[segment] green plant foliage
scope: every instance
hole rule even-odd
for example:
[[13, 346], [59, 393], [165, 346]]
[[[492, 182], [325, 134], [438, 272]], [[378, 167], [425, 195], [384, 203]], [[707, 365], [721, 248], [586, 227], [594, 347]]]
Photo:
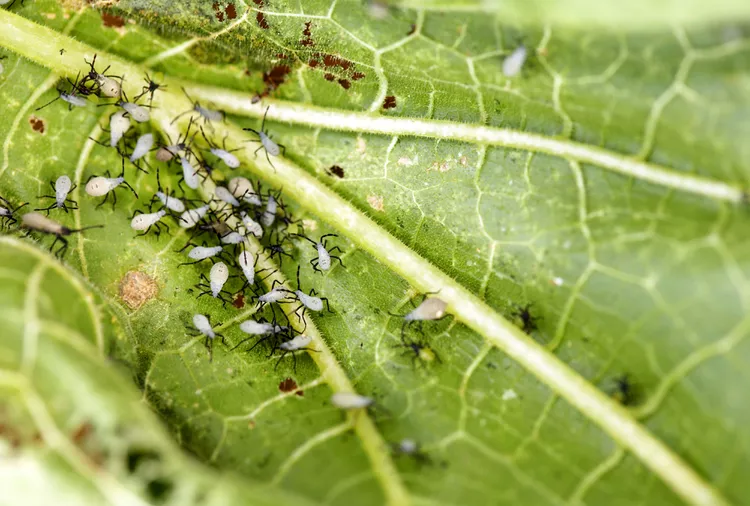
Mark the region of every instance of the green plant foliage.
[[[30, 36], [26, 47], [0, 33], [0, 65], [0, 197], [36, 209], [58, 175], [70, 175], [79, 210], [52, 210], [50, 216], [71, 228], [104, 225], [70, 237], [69, 252], [62, 262], [46, 251], [53, 238], [22, 239], [12, 226], [0, 240], [0, 392], [0, 486], [9, 493], [0, 504], [42, 504], [53, 492], [73, 504], [385, 504], [668, 504], [749, 501], [743, 477], [750, 473], [750, 410], [745, 398], [750, 262], [746, 203], [708, 196], [680, 181], [662, 185], [565, 156], [444, 136], [387, 135], [324, 121], [312, 126], [303, 121], [306, 109], [399, 119], [408, 133], [411, 119], [511, 130], [611, 153], [617, 166], [636, 159], [690, 181], [712, 181], [736, 191], [749, 186], [750, 40], [745, 2], [720, 1], [714, 17], [684, 14], [668, 24], [669, 1], [640, 17], [645, 2], [633, 2], [621, 26], [649, 30], [611, 30], [618, 8], [603, 1], [590, 11], [578, 0], [549, 12], [542, 1], [498, 11], [489, 3], [458, 10], [414, 3], [378, 10], [366, 2], [343, 0], [224, 2], [127, 0], [74, 12], [50, 0], [30, 1], [0, 14], [10, 28], [21, 16], [59, 34], [46, 40]], [[165, 123], [188, 106], [178, 86], [205, 85], [195, 96], [206, 107], [230, 90], [244, 97], [227, 120], [231, 149], [254, 138], [234, 127], [260, 128], [260, 118], [239, 114], [251, 102], [301, 105], [300, 121], [268, 121], [265, 128], [287, 150], [274, 173], [252, 144], [237, 172], [218, 166], [213, 178], [220, 184], [240, 173], [282, 192], [293, 228], [315, 237], [336, 232], [343, 262], [321, 276], [308, 265], [317, 253], [301, 238], [279, 268], [292, 281], [301, 265], [301, 284], [327, 296], [332, 310], [308, 318], [321, 337], [317, 351], [281, 359], [264, 346], [230, 349], [246, 337], [236, 325], [256, 313], [249, 292], [225, 305], [194, 288], [208, 265], [180, 266], [189, 235], [172, 219], [162, 236], [136, 237], [129, 220], [157, 192], [156, 167], [163, 187], [178, 188], [179, 164], [163, 165], [149, 154], [149, 175], [126, 165], [126, 177], [140, 198], [119, 189], [117, 207], [99, 204], [82, 190], [89, 176], [121, 171], [120, 156], [90, 139], [108, 143], [108, 119], [116, 106], [69, 109], [61, 99], [38, 112], [34, 110], [55, 97], [58, 74], [73, 77], [97, 51], [129, 63], [125, 84], [131, 98], [145, 72], [168, 87], [157, 92], [151, 122], [133, 128], [176, 136]], [[418, 300], [421, 272], [396, 272], [397, 258], [427, 260], [451, 279], [440, 294], [464, 288], [530, 337], [518, 346], [543, 346], [547, 357], [606, 394], [586, 409], [565, 400], [578, 395], [512, 358], [519, 352], [496, 347], [497, 338], [473, 331], [481, 317], [456, 308], [447, 319], [406, 328], [407, 339], [425, 345], [422, 355], [402, 346], [402, 315]], [[361, 241], [371, 230], [351, 230], [298, 188], [315, 179], [352, 210], [366, 214], [374, 231], [386, 231], [408, 246], [409, 258]], [[640, 455], [642, 435], [618, 433], [601, 423], [601, 413], [637, 421], [692, 473], [683, 483], [665, 482], [658, 460]], [[376, 409], [344, 415], [329, 399], [347, 385], [376, 399]], [[212, 360], [190, 324], [194, 313], [209, 314], [228, 343], [214, 342]], [[518, 77], [503, 76], [502, 60], [522, 43], [530, 53]], [[418, 456], [397, 451], [404, 438], [419, 442]], [[288, 177], [285, 163], [303, 169], [299, 178]], [[62, 50], [59, 59], [34, 56]], [[705, 483], [710, 497], [694, 495]], [[600, 22], [592, 28], [570, 19]]]

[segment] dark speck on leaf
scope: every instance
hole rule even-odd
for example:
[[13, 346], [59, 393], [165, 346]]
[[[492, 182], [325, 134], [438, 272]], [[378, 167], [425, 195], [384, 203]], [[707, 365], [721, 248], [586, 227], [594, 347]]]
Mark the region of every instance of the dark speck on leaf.
[[615, 389], [612, 396], [615, 400], [625, 406], [633, 405], [637, 399], [637, 395], [636, 390], [628, 375], [624, 374], [614, 379]]
[[397, 106], [396, 101], [396, 97], [394, 96], [387, 96], [384, 101], [383, 106], [384, 109], [389, 109], [394, 108]]
[[223, 22], [224, 20], [224, 14], [221, 10], [220, 6], [218, 2], [214, 2], [212, 5], [216, 17], [219, 22]]
[[514, 317], [520, 320], [523, 332], [527, 334], [530, 334], [538, 328], [537, 322], [538, 318], [532, 315], [530, 311], [531, 304], [527, 304], [524, 306], [519, 306], [516, 312], [512, 313]]
[[284, 82], [286, 77], [291, 71], [291, 67], [287, 65], [276, 65], [268, 72], [263, 74], [263, 80], [266, 85], [266, 89], [264, 92], [263, 96], [265, 96], [272, 91], [278, 88]]
[[341, 167], [337, 165], [332, 165], [326, 172], [330, 175], [335, 175], [336, 177], [343, 178], [345, 177], [344, 169]]
[[365, 77], [365, 74], [361, 72], [356, 72], [352, 74], [351, 78], [356, 81]]
[[228, 19], [232, 20], [237, 18], [237, 12], [234, 3], [229, 3], [225, 9], [226, 14]]
[[102, 12], [102, 18], [103, 26], [105, 27], [122, 28], [125, 24], [125, 19], [119, 16], [118, 16], [104, 12]]
[[326, 73], [324, 77], [326, 80], [330, 81], [334, 81], [335, 77], [334, 75], [330, 73]]
[[351, 86], [351, 82], [345, 79], [339, 79], [338, 82], [344, 89], [349, 89]]
[[33, 130], [41, 134], [45, 133], [45, 123], [42, 119], [32, 115], [29, 119], [29, 122]]
[[323, 62], [326, 67], [332, 67], [339, 66], [344, 70], [348, 70], [352, 65], [352, 63], [344, 59], [334, 55], [324, 55]]
[[265, 18], [265, 16], [262, 12], [258, 12], [256, 16], [256, 20], [258, 24], [259, 27], [265, 30], [266, 30], [270, 27], [269, 26]]
[[[298, 386], [294, 379], [290, 378], [286, 378], [279, 383], [278, 387], [280, 391], [285, 393], [294, 391], [298, 389]], [[303, 396], [304, 392], [300, 390], [294, 393], [299, 396]]]

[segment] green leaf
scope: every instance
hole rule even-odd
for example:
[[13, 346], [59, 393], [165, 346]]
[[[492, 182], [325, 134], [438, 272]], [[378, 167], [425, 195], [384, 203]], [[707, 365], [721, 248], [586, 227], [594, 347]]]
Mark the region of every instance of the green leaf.
[[563, 2], [550, 0], [398, 0], [394, 4], [408, 8], [434, 10], [444, 12], [465, 12], [469, 13], [482, 12], [493, 13], [506, 22], [519, 22], [533, 26], [542, 23], [551, 23], [557, 26], [572, 26], [585, 29], [605, 27], [617, 29], [648, 30], [677, 25], [706, 25], [716, 23], [739, 23], [750, 17], [750, 6], [745, 2], [738, 0], [724, 0], [708, 3], [697, 0], [633, 0], [619, 4], [609, 1], [583, 0], [567, 0]]
[[32, 245], [14, 238], [2, 237], [0, 241], [0, 257], [3, 279], [0, 291], [4, 335], [0, 349], [0, 390], [3, 394], [0, 415], [3, 439], [2, 483], [4, 491], [3, 504], [44, 504], [54, 497], [59, 504], [162, 504], [206, 501], [205, 505], [250, 502], [254, 504], [305, 504], [304, 500], [248, 480], [240, 481], [204, 468], [181, 454], [139, 396], [129, 380], [126, 365], [107, 358], [103, 345], [129, 333], [120, 327], [106, 300], [78, 276]]
[[[5, 288], [2, 312], [18, 316], [38, 258], [66, 272], [80, 272], [87, 291], [95, 291], [101, 313], [113, 315], [99, 337], [74, 310], [49, 319], [65, 321], [95, 351], [86, 361], [51, 345], [37, 354], [80, 382], [97, 385], [108, 361], [95, 356], [103, 351], [124, 365], [109, 373], [117, 388], [104, 385], [92, 403], [98, 416], [141, 427], [156, 448], [173, 448], [152, 422], [131, 422], [141, 411], [127, 402], [129, 375], [142, 391], [144, 402], [163, 418], [176, 441], [201, 461], [206, 470], [170, 449], [173, 466], [212, 482], [219, 471], [231, 484], [237, 479], [262, 484], [239, 488], [226, 501], [303, 501], [355, 504], [623, 503], [696, 504], [748, 501], [741, 478], [748, 472], [746, 414], [741, 385], [746, 332], [747, 41], [742, 29], [720, 24], [694, 29], [673, 25], [649, 33], [602, 33], [555, 26], [519, 31], [482, 12], [393, 10], [382, 20], [374, 17], [365, 2], [305, 2], [259, 4], [119, 2], [119, 11], [66, 14], [52, 2], [37, 2], [0, 14], [0, 44], [12, 51], [0, 79], [0, 196], [36, 207], [49, 182], [65, 172], [80, 185], [72, 194], [81, 209], [53, 216], [72, 228], [102, 223], [106, 227], [73, 237], [64, 269], [45, 253], [17, 255], [26, 271], [12, 263], [0, 265], [16, 283]], [[205, 296], [196, 301], [198, 277], [206, 266], [178, 267], [187, 235], [172, 224], [169, 235], [135, 237], [128, 219], [157, 189], [155, 175], [127, 169], [126, 176], [141, 197], [120, 193], [116, 209], [98, 203], [81, 191], [87, 177], [119, 167], [119, 156], [88, 138], [108, 139], [99, 125], [115, 109], [90, 106], [70, 111], [60, 101], [36, 113], [33, 109], [52, 99], [57, 78], [49, 72], [73, 78], [97, 52], [99, 65], [125, 77], [125, 89], [132, 98], [146, 69], [167, 90], [156, 93], [151, 123], [137, 128], [168, 133], [174, 139], [185, 123], [170, 126], [171, 118], [190, 107], [179, 86], [204, 105], [234, 113], [225, 124], [214, 125], [216, 140], [227, 134], [230, 148], [254, 137], [239, 127], [257, 128], [269, 104], [267, 130], [287, 148], [271, 167], [262, 155], [242, 150], [240, 171], [282, 191], [290, 213], [316, 238], [325, 232], [341, 247], [345, 266], [318, 276], [307, 266], [316, 253], [303, 239], [268, 281], [292, 279], [301, 265], [303, 287], [313, 287], [329, 299], [333, 313], [309, 318], [309, 333], [317, 350], [295, 358], [231, 350], [243, 337], [236, 324], [253, 316], [254, 309], [226, 306]], [[45, 390], [21, 366], [33, 318], [15, 318], [15, 331], [3, 337], [4, 363], [12, 408], [26, 421], [24, 395], [39, 395], [49, 406], [68, 405], [77, 391]], [[405, 313], [418, 292], [436, 291], [448, 304], [449, 319], [407, 328], [406, 337], [421, 341], [441, 359], [429, 362], [401, 347], [401, 321], [387, 313]], [[19, 454], [47, 473], [62, 477], [83, 503], [92, 493], [86, 472], [50, 463], [25, 445]], [[212, 362], [198, 337], [184, 330], [194, 312], [209, 313], [230, 345], [215, 342]], [[350, 390], [375, 397], [381, 408], [342, 416], [329, 402], [332, 392]], [[507, 80], [501, 62], [521, 40], [532, 50], [520, 76]], [[613, 398], [617, 379], [626, 373], [632, 383], [632, 406], [622, 407]], [[421, 461], [389, 447], [406, 437], [418, 441], [429, 460]], [[161, 166], [161, 184], [175, 187], [180, 168]], [[114, 474], [124, 490], [143, 495], [143, 483]], [[113, 449], [127, 446], [128, 435], [105, 434]], [[52, 289], [50, 297], [79, 308], [76, 300]], [[30, 251], [42, 251], [19, 239], [7, 240]], [[235, 174], [218, 168], [214, 179], [221, 181]], [[339, 178], [326, 172], [337, 164], [345, 173]], [[302, 392], [288, 390], [290, 377]]]

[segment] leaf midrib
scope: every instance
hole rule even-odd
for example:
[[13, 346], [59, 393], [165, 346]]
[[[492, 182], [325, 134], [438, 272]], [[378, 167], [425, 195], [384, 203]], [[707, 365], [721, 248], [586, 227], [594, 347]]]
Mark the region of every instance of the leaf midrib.
[[671, 169], [665, 166], [650, 163], [636, 157], [624, 155], [608, 149], [578, 142], [562, 136], [558, 137], [478, 124], [464, 123], [453, 123], [448, 121], [379, 115], [365, 112], [339, 110], [273, 99], [264, 99], [263, 103], [251, 103], [252, 94], [210, 86], [182, 83], [194, 98], [240, 116], [262, 118], [267, 106], [271, 106], [266, 117], [270, 120], [331, 130], [394, 136], [423, 137], [502, 147], [546, 154], [588, 164], [633, 178], [680, 191], [729, 202], [741, 202], [745, 197], [745, 192], [741, 189], [721, 181]]
[[[445, 274], [381, 228], [358, 210], [305, 171], [281, 157], [277, 158], [274, 171], [261, 157], [260, 162], [245, 155], [240, 157], [256, 174], [267, 182], [283, 187], [300, 205], [341, 231], [345, 231], [350, 240], [401, 275], [424, 292], [439, 290], [451, 313], [521, 364], [541, 381], [564, 398], [637, 457], [689, 504], [726, 504], [725, 499], [660, 441], [634, 420], [627, 411], [542, 347]], [[6, 11], [0, 11], [0, 23], [7, 28], [0, 35], [0, 44], [65, 76], [74, 76], [83, 56], [90, 57], [95, 51], [86, 45]], [[98, 52], [100, 61], [105, 64], [114, 64], [130, 75], [143, 73], [136, 65]], [[238, 127], [218, 125], [216, 134], [248, 137]], [[57, 47], [67, 48], [63, 58], [57, 57]], [[166, 78], [176, 89], [180, 82]]]
[[[367, 410], [354, 410], [347, 413], [349, 429], [353, 428], [363, 445], [363, 450], [368, 457], [374, 474], [382, 486], [383, 492], [390, 506], [407, 506], [411, 500], [392, 459], [386, 444]], [[306, 322], [305, 334], [312, 338], [311, 348], [307, 353], [319, 369], [322, 378], [334, 392], [346, 392], [357, 393], [354, 387], [312, 319]], [[246, 246], [256, 260], [255, 269], [272, 273], [263, 277], [263, 284], [270, 290], [275, 283], [292, 292], [292, 288], [276, 263], [267, 255], [263, 255], [263, 247], [255, 237], [251, 235], [246, 238]], [[171, 124], [171, 119], [191, 105], [179, 95], [175, 101], [170, 101], [167, 107], [162, 99], [159, 107], [152, 110], [152, 123], [163, 132], [167, 132], [171, 138], [177, 138], [180, 133], [176, 126]], [[207, 178], [200, 183], [199, 190], [205, 200], [211, 201], [217, 187], [211, 178]], [[291, 321], [295, 315], [288, 306], [280, 305], [280, 310], [285, 313], [287, 320]], [[236, 217], [228, 217], [227, 223], [233, 230], [241, 224]], [[179, 124], [184, 127], [189, 120], [186, 118]]]

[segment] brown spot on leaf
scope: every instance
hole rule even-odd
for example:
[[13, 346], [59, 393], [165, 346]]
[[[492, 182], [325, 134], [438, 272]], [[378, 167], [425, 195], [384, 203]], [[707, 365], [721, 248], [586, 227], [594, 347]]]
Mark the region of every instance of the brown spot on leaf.
[[266, 19], [264, 14], [262, 12], [258, 12], [256, 15], [256, 20], [259, 27], [265, 30], [269, 29], [269, 25]]
[[29, 122], [33, 130], [43, 135], [45, 131], [45, 121], [33, 115], [29, 118]]
[[225, 9], [225, 12], [229, 20], [232, 20], [237, 18], [237, 12], [234, 3], [229, 3]]
[[416, 30], [416, 24], [411, 24], [410, 30], [407, 32], [407, 36], [412, 35]]
[[300, 44], [306, 47], [313, 46], [315, 44], [311, 36], [312, 32], [311, 31], [311, 26], [313, 22], [309, 21], [305, 23], [305, 28], [303, 31], [304, 39], [300, 40]]
[[344, 59], [337, 56], [328, 54], [329, 55], [324, 55], [323, 61], [325, 66], [330, 67], [334, 67], [339, 66], [344, 70], [348, 70], [352, 65], [352, 63]]
[[329, 81], [334, 81], [335, 77], [334, 75], [330, 73], [326, 73], [324, 76], [325, 79]]
[[298, 386], [294, 379], [290, 378], [286, 378], [279, 383], [278, 387], [280, 391], [285, 393], [290, 392], [296, 390]]
[[279, 390], [284, 393], [291, 392], [297, 390], [294, 395], [304, 396], [304, 392], [302, 390], [298, 390], [298, 386], [296, 382], [291, 378], [286, 378], [279, 383]]
[[260, 7], [263, 7], [264, 3], [264, 1], [262, 0], [253, 0], [256, 5]]
[[213, 10], [214, 8], [215, 15], [217, 19], [220, 23], [224, 21], [224, 14], [222, 11], [218, 2], [214, 2], [212, 5]]
[[384, 110], [385, 109], [395, 108], [397, 106], [396, 101], [396, 97], [394, 96], [386, 96], [383, 105]]
[[334, 165], [325, 171], [330, 175], [334, 175], [340, 178], [344, 178], [345, 176], [344, 169], [338, 165]]
[[349, 89], [351, 86], [351, 82], [345, 79], [339, 79], [338, 82], [344, 89]]
[[243, 293], [238, 293], [232, 303], [233, 306], [238, 309], [242, 309], [245, 306], [244, 295]]
[[269, 92], [274, 90], [284, 82], [286, 77], [291, 71], [291, 67], [287, 65], [276, 65], [268, 72], [263, 74], [263, 80], [267, 87], [266, 94]]
[[361, 72], [354, 72], [351, 76], [352, 80], [356, 80], [354, 81], [361, 79], [365, 77], [365, 74]]
[[103, 26], [105, 27], [122, 28], [125, 24], [125, 19], [119, 16], [113, 15], [103, 11], [101, 15]]
[[128, 271], [120, 282], [119, 289], [119, 293], [120, 297], [130, 309], [135, 310], [139, 309], [145, 302], [155, 297], [158, 292], [158, 287], [156, 282], [150, 277], [144, 273], [139, 271]]
[[318, 66], [319, 65], [319, 61], [314, 59], [310, 59], [308, 63], [308, 65], [312, 68], [314, 68]]

